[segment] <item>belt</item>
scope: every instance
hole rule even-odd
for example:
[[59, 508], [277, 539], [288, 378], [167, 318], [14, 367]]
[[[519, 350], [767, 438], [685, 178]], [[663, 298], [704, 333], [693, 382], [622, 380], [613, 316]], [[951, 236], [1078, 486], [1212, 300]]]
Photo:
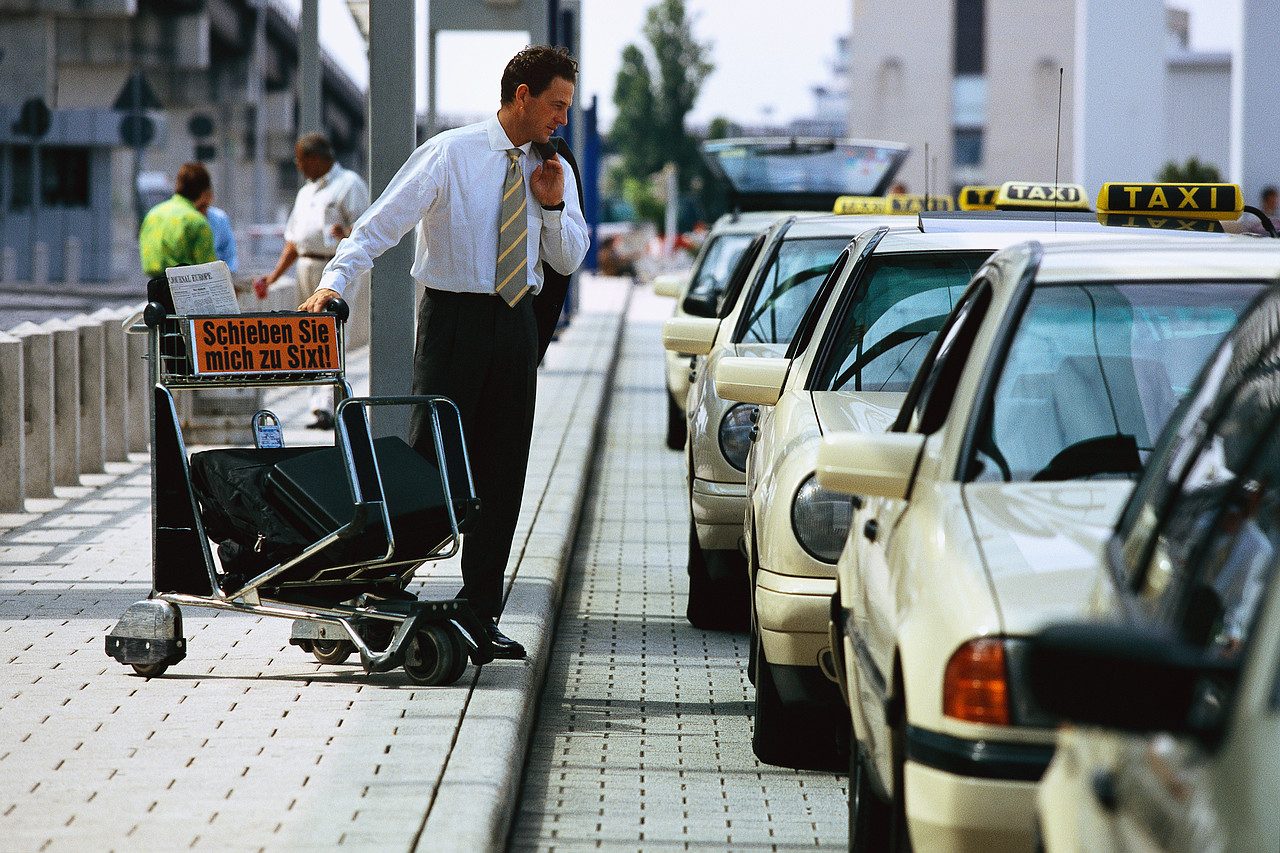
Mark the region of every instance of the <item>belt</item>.
[[298, 257], [307, 259], [327, 261], [332, 260], [333, 256], [331, 255], [325, 255], [309, 253], [299, 253]]

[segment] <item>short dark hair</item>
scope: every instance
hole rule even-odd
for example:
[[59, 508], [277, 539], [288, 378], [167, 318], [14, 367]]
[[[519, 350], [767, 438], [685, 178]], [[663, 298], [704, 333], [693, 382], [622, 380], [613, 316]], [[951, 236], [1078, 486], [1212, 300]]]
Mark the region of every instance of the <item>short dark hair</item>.
[[203, 164], [196, 162], [186, 162], [179, 168], [175, 181], [175, 192], [192, 202], [196, 201], [203, 193], [211, 188], [211, 179], [209, 173]]
[[501, 80], [501, 103], [505, 104], [513, 102], [518, 85], [525, 84], [533, 96], [541, 95], [549, 86], [554, 78], [562, 78], [572, 83], [576, 83], [578, 64], [569, 54], [566, 48], [543, 45], [528, 46], [516, 54], [506, 65]]
[[311, 132], [302, 136], [297, 140], [296, 149], [304, 155], [315, 156], [333, 163], [335, 159], [332, 146], [326, 135], [320, 132]]

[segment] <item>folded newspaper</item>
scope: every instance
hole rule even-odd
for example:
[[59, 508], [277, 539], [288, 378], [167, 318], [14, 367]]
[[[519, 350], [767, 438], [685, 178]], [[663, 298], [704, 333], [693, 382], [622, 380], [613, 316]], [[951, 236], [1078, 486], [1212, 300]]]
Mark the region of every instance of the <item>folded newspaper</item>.
[[180, 315], [216, 315], [240, 313], [229, 268], [224, 261], [218, 260], [210, 263], [166, 268], [166, 274], [176, 313]]

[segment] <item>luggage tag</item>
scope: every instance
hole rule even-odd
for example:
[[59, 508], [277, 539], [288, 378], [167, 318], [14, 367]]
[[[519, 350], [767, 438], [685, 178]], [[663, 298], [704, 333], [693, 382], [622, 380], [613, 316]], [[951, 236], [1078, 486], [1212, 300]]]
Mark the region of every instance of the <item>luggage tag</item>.
[[280, 448], [285, 447], [282, 431], [278, 417], [272, 412], [268, 410], [260, 410], [254, 414], [252, 421], [255, 447], [259, 449]]

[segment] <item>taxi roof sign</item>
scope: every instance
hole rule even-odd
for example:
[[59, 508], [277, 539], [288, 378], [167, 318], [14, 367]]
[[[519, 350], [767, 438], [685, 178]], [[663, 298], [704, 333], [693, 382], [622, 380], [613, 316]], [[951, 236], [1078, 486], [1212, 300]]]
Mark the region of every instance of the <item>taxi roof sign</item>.
[[1041, 210], [1046, 211], [1091, 210], [1084, 187], [1078, 184], [1008, 181], [1001, 185], [995, 199], [995, 209]]
[[1209, 233], [1224, 233], [1225, 229], [1219, 220], [1204, 218], [1190, 218], [1179, 216], [1155, 216], [1147, 214], [1115, 214], [1100, 212], [1097, 219], [1103, 226], [1140, 228]]
[[962, 187], [958, 195], [958, 208], [963, 211], [996, 211], [996, 198], [1000, 187], [995, 185], [969, 185]]
[[1098, 196], [1098, 213], [1119, 214], [1135, 214], [1151, 216], [1171, 216], [1186, 219], [1237, 220], [1243, 211], [1244, 204], [1243, 193], [1238, 185], [1226, 183], [1170, 183], [1110, 182], [1103, 185]]
[[848, 215], [852, 214], [913, 215], [925, 211], [949, 211], [954, 209], [954, 202], [949, 196], [942, 196], [911, 194], [894, 194], [887, 196], [839, 196], [833, 207], [833, 213]]

